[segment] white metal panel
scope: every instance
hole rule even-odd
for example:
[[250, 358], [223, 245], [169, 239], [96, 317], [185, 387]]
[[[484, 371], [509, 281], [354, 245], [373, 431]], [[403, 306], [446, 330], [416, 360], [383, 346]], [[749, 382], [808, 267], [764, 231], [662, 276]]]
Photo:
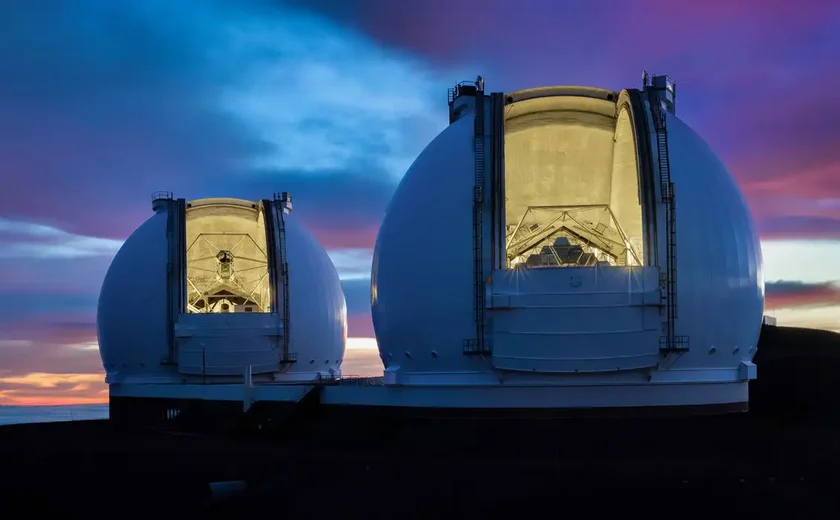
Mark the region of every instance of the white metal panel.
[[[666, 383], [604, 384], [586, 384], [559, 386], [547, 385], [477, 385], [471, 387], [435, 386], [404, 386], [398, 387], [380, 386], [328, 385], [323, 387], [320, 398], [324, 405], [373, 406], [404, 408], [473, 409], [512, 408], [524, 410], [532, 409], [661, 406], [674, 406], [743, 403], [747, 400], [746, 385], [726, 382], [712, 385], [702, 382], [686, 381], [679, 385]], [[194, 399], [225, 401], [240, 401], [246, 399], [256, 402], [299, 402], [313, 386], [302, 384], [262, 384], [246, 390], [243, 385], [235, 384], [206, 385], [202, 384], [124, 384], [110, 386], [111, 397], [140, 397], [177, 400]]]
[[469, 408], [504, 409], [595, 408], [712, 405], [728, 405], [734, 403], [747, 403], [747, 385], [739, 383], [723, 382], [719, 384], [685, 382], [681, 384], [657, 384], [653, 383], [625, 384], [569, 385], [559, 386], [550, 385], [534, 386], [499, 385], [464, 387], [440, 386], [403, 386], [399, 387], [381, 386], [328, 386], [323, 389], [322, 403], [333, 405], [408, 407], [459, 409]]
[[678, 283], [678, 318], [676, 322], [676, 334], [689, 337], [690, 352], [676, 356], [672, 368], [703, 367], [714, 368], [737, 367], [743, 362], [750, 362], [757, 347], [764, 307], [764, 282], [760, 244], [747, 204], [733, 177], [707, 143], [677, 117], [669, 115], [667, 121], [671, 176], [676, 188], [677, 259]]
[[117, 253], [110, 266], [104, 279], [98, 303], [97, 316], [97, 331], [100, 352], [108, 381], [115, 381], [131, 375], [139, 375], [151, 377], [178, 377], [174, 367], [160, 364], [168, 357], [169, 317], [166, 312], [167, 286], [167, 206], [161, 206], [161, 210], [156, 213], [131, 234]]
[[176, 326], [175, 334], [177, 339], [178, 366], [181, 373], [199, 375], [241, 375], [245, 367], [252, 366], [251, 371], [255, 374], [279, 371], [282, 357], [279, 340], [283, 332], [276, 313], [202, 313], [181, 315]]
[[377, 237], [372, 270], [372, 315], [382, 360], [386, 367], [398, 364], [402, 372], [445, 370], [490, 370], [481, 360], [462, 355], [464, 339], [475, 337], [473, 282], [472, 215], [474, 176], [473, 129], [474, 117], [471, 111], [445, 129], [418, 157], [403, 178], [388, 207]]
[[284, 218], [286, 233], [286, 251], [289, 267], [290, 344], [289, 351], [297, 354], [297, 361], [285, 374], [292, 378], [299, 378], [301, 374], [326, 375], [338, 371], [344, 355], [347, 332], [347, 314], [345, 298], [337, 272], [324, 248], [293, 214], [285, 214]]
[[494, 302], [498, 296], [506, 296], [505, 307], [494, 307], [492, 313], [493, 349], [493, 364], [497, 369], [536, 372], [573, 373], [619, 371], [655, 366], [659, 360], [660, 310], [659, 269], [654, 267], [564, 267], [495, 271], [491, 288]]

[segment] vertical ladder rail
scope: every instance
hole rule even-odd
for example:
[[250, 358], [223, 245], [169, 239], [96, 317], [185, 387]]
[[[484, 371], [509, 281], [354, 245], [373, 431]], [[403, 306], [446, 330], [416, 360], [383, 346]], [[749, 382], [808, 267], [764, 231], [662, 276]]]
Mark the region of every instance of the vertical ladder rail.
[[688, 350], [688, 342], [686, 336], [676, 336], [675, 327], [677, 316], [677, 247], [675, 186], [671, 180], [669, 156], [667, 125], [667, 115], [655, 90], [650, 95], [651, 111], [655, 129], [658, 155], [658, 164], [660, 176], [661, 199], [665, 207], [666, 231], [665, 309], [666, 313], [665, 334], [660, 341], [660, 349], [664, 352], [682, 352]]
[[485, 342], [484, 320], [485, 308], [485, 295], [483, 242], [484, 238], [483, 227], [485, 172], [485, 104], [483, 88], [477, 86], [475, 94], [474, 141], [474, 161], [473, 226], [474, 286], [474, 317], [476, 325], [476, 337], [474, 345], [468, 344], [466, 351], [481, 354], [486, 351]]
[[166, 194], [155, 194], [159, 199], [166, 196], [167, 218], [166, 230], [167, 250], [166, 279], [167, 283], [167, 299], [166, 306], [167, 318], [168, 350], [161, 364], [177, 364], [177, 339], [175, 335], [175, 326], [179, 315], [185, 311], [187, 297], [186, 292], [185, 251], [185, 218], [186, 204], [185, 199], [174, 199], [173, 195], [167, 192]]
[[285, 192], [280, 194], [275, 193], [273, 200], [266, 199], [262, 201], [264, 210], [267, 242], [269, 253], [269, 278], [271, 290], [272, 313], [278, 313], [282, 328], [282, 333], [278, 346], [280, 350], [279, 360], [280, 364], [296, 362], [296, 353], [289, 353], [291, 321], [290, 317], [289, 272], [286, 241], [286, 233], [284, 215], [284, 205], [288, 194]]
[[286, 235], [284, 214], [282, 208], [275, 206], [275, 211], [277, 212], [278, 232], [278, 250], [280, 257], [278, 262], [281, 270], [280, 274], [280, 278], [282, 290], [282, 321], [283, 325], [282, 348], [282, 362], [288, 362], [292, 361], [289, 351], [290, 341], [290, 324], [289, 293], [289, 271], [286, 250]]
[[167, 356], [163, 364], [170, 364], [175, 362], [175, 325], [173, 319], [175, 314], [174, 301], [174, 287], [176, 276], [175, 239], [176, 225], [176, 205], [170, 201], [167, 210], [167, 260], [166, 271], [168, 296], [166, 308], [168, 324], [167, 328], [168, 338], [168, 345]]
[[483, 79], [479, 76], [475, 82], [462, 82], [448, 90], [447, 97], [450, 115], [450, 125], [463, 115], [466, 104], [460, 104], [456, 101], [463, 96], [474, 96], [474, 130], [473, 134], [474, 162], [473, 210], [472, 214], [473, 234], [473, 260], [474, 318], [476, 329], [476, 337], [464, 340], [463, 350], [464, 354], [483, 354], [491, 351], [485, 340], [485, 292], [486, 286], [484, 272], [484, 218], [486, 153], [485, 132], [485, 100]]

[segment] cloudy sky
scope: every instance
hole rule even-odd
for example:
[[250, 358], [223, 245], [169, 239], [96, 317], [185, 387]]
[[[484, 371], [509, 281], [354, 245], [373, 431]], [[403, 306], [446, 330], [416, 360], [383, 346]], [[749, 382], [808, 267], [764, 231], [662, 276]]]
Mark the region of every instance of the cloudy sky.
[[679, 112], [723, 156], [747, 196], [762, 236], [768, 284], [768, 311], [785, 324], [840, 330], [840, 103], [840, 5], [834, 0], [712, 0], [676, 2], [665, 0], [562, 2], [554, 0], [485, 1], [301, 0], [4, 0], [0, 6], [0, 265], [0, 404], [87, 402], [107, 400], [95, 334], [95, 304], [105, 269], [124, 238], [151, 214], [149, 193], [164, 189], [186, 198], [223, 195], [257, 199], [282, 189], [294, 193], [297, 213], [328, 249], [344, 281], [351, 324], [345, 372], [372, 374], [380, 369], [369, 312], [368, 289], [371, 247], [387, 202], [403, 172], [428, 141], [447, 125], [446, 87], [482, 73], [490, 91], [506, 91], [549, 84], [582, 84], [611, 88], [638, 87], [642, 69], [673, 75], [680, 87]]

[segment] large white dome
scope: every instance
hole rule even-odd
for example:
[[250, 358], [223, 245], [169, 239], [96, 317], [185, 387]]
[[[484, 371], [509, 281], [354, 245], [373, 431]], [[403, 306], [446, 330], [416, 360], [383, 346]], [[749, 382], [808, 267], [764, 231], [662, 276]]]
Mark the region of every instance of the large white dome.
[[[442, 375], [456, 372], [465, 382], [470, 374], [492, 375], [479, 381], [515, 380], [526, 375], [582, 380], [583, 373], [603, 378], [605, 372], [627, 381], [645, 381], [654, 372], [685, 375], [695, 382], [741, 381], [756, 349], [763, 313], [764, 287], [760, 247], [748, 208], [732, 176], [706, 143], [676, 116], [667, 113], [667, 166], [660, 160], [650, 97], [646, 91], [612, 91], [578, 87], [554, 87], [509, 93], [479, 110], [487, 122], [480, 149], [488, 159], [477, 160], [476, 104], [471, 95], [455, 99], [451, 106], [454, 121], [426, 147], [407, 172], [389, 205], [376, 242], [372, 272], [372, 317], [383, 363], [397, 382], [425, 381], [458, 382]], [[676, 192], [673, 221], [676, 227], [675, 255], [668, 260], [669, 227], [659, 174], [668, 168]], [[667, 280], [674, 279], [672, 328], [680, 346], [665, 352]], [[477, 305], [485, 304], [483, 319], [487, 355], [466, 355], [465, 346], [477, 338]], [[474, 224], [474, 196], [479, 161], [486, 184], [481, 229]], [[540, 268], [570, 264], [548, 258], [562, 247], [580, 250], [587, 261], [575, 260], [572, 270]], [[477, 297], [476, 266], [480, 255], [484, 282]], [[481, 234], [481, 253], [476, 253], [475, 234]], [[676, 268], [674, 277], [666, 273], [670, 261]], [[504, 179], [494, 177], [494, 160]], [[524, 244], [520, 252], [510, 253], [516, 244]], [[526, 230], [537, 237], [528, 243]]]
[[97, 327], [102, 360], [110, 383], [186, 381], [196, 379], [223, 382], [242, 378], [246, 366], [250, 366], [256, 380], [303, 380], [338, 375], [344, 353], [347, 327], [345, 301], [336, 270], [321, 244], [277, 200], [254, 202], [232, 199], [205, 199], [188, 202], [164, 197], [155, 200], [156, 212], [128, 238], [115, 257], [104, 279], [98, 306]]

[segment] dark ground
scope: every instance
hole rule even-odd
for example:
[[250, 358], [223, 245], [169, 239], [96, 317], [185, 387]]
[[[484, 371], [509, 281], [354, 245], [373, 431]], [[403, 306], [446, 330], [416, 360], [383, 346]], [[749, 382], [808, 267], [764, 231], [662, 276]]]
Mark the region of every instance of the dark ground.
[[[299, 424], [292, 424], [280, 438], [220, 438], [147, 432], [120, 432], [104, 421], [9, 426], [0, 428], [0, 465], [4, 479], [0, 491], [0, 518], [15, 518], [20, 514], [67, 513], [91, 516], [175, 515], [184, 512], [228, 519], [252, 513], [291, 518], [323, 517], [394, 518], [441, 516], [517, 518], [524, 515], [597, 517], [619, 511], [623, 517], [698, 517], [711, 513], [717, 517], [836, 518], [840, 509], [840, 430], [837, 377], [840, 360], [840, 335], [800, 329], [766, 329], [757, 356], [759, 379], [751, 388], [752, 408], [750, 414], [672, 419], [565, 419], [414, 419], [397, 422], [325, 408]], [[240, 479], [249, 481], [248, 497], [207, 507], [207, 482]]]

